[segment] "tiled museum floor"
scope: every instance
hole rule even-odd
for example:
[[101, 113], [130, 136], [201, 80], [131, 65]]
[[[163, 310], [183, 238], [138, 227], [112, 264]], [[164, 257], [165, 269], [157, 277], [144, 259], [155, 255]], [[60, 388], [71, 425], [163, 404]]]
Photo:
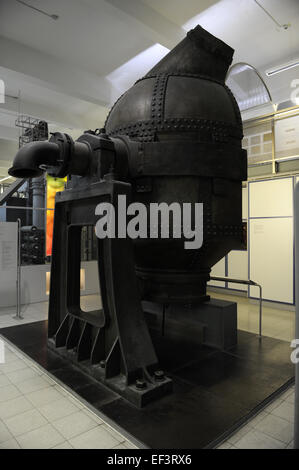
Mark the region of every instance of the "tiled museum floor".
[[[295, 329], [295, 312], [291, 309], [293, 308], [286, 305], [280, 307], [279, 304], [273, 306], [268, 302], [264, 302], [262, 310], [262, 331], [263, 335], [287, 341], [294, 339]], [[233, 301], [238, 303], [238, 329], [254, 333], [258, 333], [259, 321], [259, 306], [257, 302], [249, 299], [245, 296], [229, 295], [217, 292], [209, 292], [212, 297]]]
[[[116, 448], [126, 449], [135, 447], [128, 439], [112, 428], [46, 373], [33, 362], [10, 345], [5, 343], [6, 354], [5, 363], [0, 365], [0, 448]], [[293, 415], [294, 389], [290, 388], [238, 431], [219, 447], [223, 449], [270, 448], [291, 448], [293, 444]], [[281, 310], [264, 305], [263, 312], [263, 334], [288, 341], [292, 340], [294, 336], [295, 315], [293, 311]], [[247, 298], [210, 292], [212, 296], [238, 302], [238, 328], [255, 333], [258, 329], [258, 305], [250, 302]], [[25, 305], [22, 310], [23, 320], [16, 320], [12, 318], [15, 312], [14, 308], [0, 309], [0, 329], [18, 324], [43, 320], [47, 318], [47, 302]], [[91, 309], [100, 302], [97, 295], [83, 297], [81, 302], [84, 309]]]
[[26, 357], [9, 344], [5, 343], [5, 362], [0, 364], [0, 448], [5, 449], [31, 448], [54, 449], [86, 448], [93, 449], [125, 449], [136, 448], [133, 444], [111, 427], [47, 374], [30, 359]]

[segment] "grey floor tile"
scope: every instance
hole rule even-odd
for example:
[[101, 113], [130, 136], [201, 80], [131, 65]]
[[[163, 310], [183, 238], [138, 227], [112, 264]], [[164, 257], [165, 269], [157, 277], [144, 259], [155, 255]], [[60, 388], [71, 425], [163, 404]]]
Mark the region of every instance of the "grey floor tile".
[[108, 432], [119, 442], [124, 442], [122, 441], [126, 440], [121, 433], [115, 430], [110, 426], [108, 424], [104, 423], [103, 426], [107, 431]]
[[111, 449], [121, 443], [115, 439], [101, 424], [95, 428], [80, 435], [74, 438], [70, 439], [70, 442], [73, 447], [77, 449]]
[[5, 374], [1, 374], [0, 377], [0, 389], [4, 386], [11, 385], [11, 383], [7, 376]]
[[282, 449], [286, 447], [286, 444], [267, 435], [255, 429], [252, 429], [246, 434], [237, 442], [233, 445], [239, 449]]
[[31, 378], [23, 381], [16, 384], [17, 388], [23, 393], [21, 394], [27, 394], [47, 388], [49, 388], [49, 382], [43, 377], [36, 374]]
[[284, 401], [291, 395], [294, 394], [294, 389], [295, 388], [291, 387], [287, 389], [284, 393], [279, 396], [280, 399]]
[[285, 401], [284, 401], [277, 407], [272, 410], [271, 414], [287, 420], [291, 422], [294, 422], [294, 405]]
[[256, 427], [260, 421], [261, 421], [269, 414], [265, 411], [262, 411], [260, 412], [247, 423], [252, 427]]
[[83, 408], [87, 410], [88, 409], [84, 403], [78, 398], [69, 391], [59, 384], [56, 384], [55, 388], [59, 391], [59, 393], [63, 395], [68, 401], [72, 403], [78, 408]]
[[47, 374], [46, 373], [42, 373], [41, 376], [43, 379], [47, 381], [49, 385], [54, 386], [60, 385], [55, 381], [54, 378], [53, 378]]
[[0, 449], [10, 450], [19, 449], [20, 449], [20, 447], [17, 441], [14, 438], [2, 443], [0, 443]]
[[50, 424], [46, 424], [46, 425], [17, 437], [17, 441], [22, 449], [50, 449], [59, 444], [65, 441], [62, 435]]
[[0, 403], [0, 419], [4, 419], [9, 418], [16, 415], [24, 412], [28, 410], [33, 408], [33, 406], [31, 402], [27, 400], [24, 396], [20, 395], [19, 397]]
[[9, 378], [10, 382], [14, 384], [18, 384], [32, 378], [37, 377], [38, 377], [38, 375], [32, 368], [28, 367], [23, 367], [25, 368], [17, 371], [7, 373], [7, 377]]
[[104, 422], [96, 413], [89, 409], [84, 406], [82, 409], [83, 412], [92, 419], [98, 423], [96, 424], [103, 424]]
[[247, 424], [235, 432], [235, 433], [228, 437], [227, 442], [228, 442], [233, 445], [240, 440], [243, 436], [249, 432], [252, 428], [250, 425], [251, 424]]
[[17, 358], [13, 361], [9, 362], [5, 362], [4, 364], [0, 364], [0, 369], [3, 373], [7, 374], [15, 371], [24, 369], [26, 366], [25, 362], [21, 359], [16, 357]]
[[4, 359], [4, 363], [8, 364], [15, 361], [20, 358], [16, 355], [16, 353], [5, 347]]
[[65, 417], [58, 420], [52, 423], [55, 428], [64, 436], [67, 441], [74, 437], [80, 435], [85, 432], [97, 426], [98, 426], [97, 422], [89, 417], [81, 410], [77, 412]]
[[295, 394], [293, 391], [285, 400], [286, 402], [291, 404], [294, 405], [295, 399]]
[[264, 411], [267, 413], [272, 413], [272, 411], [276, 408], [282, 403], [283, 403], [283, 400], [279, 398], [277, 399], [276, 399], [267, 406]]
[[0, 421], [0, 443], [6, 442], [7, 441], [13, 438], [12, 434], [9, 431], [7, 427], [4, 422]]
[[294, 432], [294, 427], [291, 422], [274, 415], [269, 414], [261, 421], [256, 425], [255, 429], [256, 429], [287, 444], [292, 440]]
[[64, 396], [54, 387], [48, 385], [48, 387], [41, 390], [40, 390], [26, 394], [26, 398], [36, 407], [40, 407], [44, 405], [60, 399]]
[[52, 422], [62, 418], [71, 414], [81, 409], [77, 407], [74, 402], [67, 398], [64, 397], [62, 398], [46, 404], [40, 407], [39, 410], [48, 420], [48, 421]]
[[24, 434], [40, 427], [47, 424], [47, 420], [41, 414], [38, 410], [33, 409], [4, 420], [4, 422], [8, 429], [14, 437]]
[[7, 401], [17, 397], [21, 395], [21, 393], [17, 388], [15, 385], [11, 384], [12, 385], [8, 385], [1, 387], [0, 400], [0, 404]]

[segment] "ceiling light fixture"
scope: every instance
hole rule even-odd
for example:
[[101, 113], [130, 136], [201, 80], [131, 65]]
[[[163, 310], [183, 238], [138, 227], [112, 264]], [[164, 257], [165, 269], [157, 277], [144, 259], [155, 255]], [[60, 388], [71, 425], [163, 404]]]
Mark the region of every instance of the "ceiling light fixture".
[[288, 70], [295, 67], [299, 66], [299, 60], [294, 61], [290, 62], [289, 63], [278, 66], [274, 68], [270, 69], [265, 72], [268, 77], [270, 77], [274, 75]]
[[279, 28], [282, 28], [286, 30], [292, 25], [290, 23], [286, 24], [280, 24], [265, 8], [257, 1], [259, 0], [254, 0], [255, 2], [265, 13]]
[[59, 16], [55, 14], [50, 14], [34, 6], [29, 4], [24, 1], [20, 0], [15, 0], [19, 3], [44, 15], [49, 17], [50, 18], [54, 20], [58, 20], [59, 18]]

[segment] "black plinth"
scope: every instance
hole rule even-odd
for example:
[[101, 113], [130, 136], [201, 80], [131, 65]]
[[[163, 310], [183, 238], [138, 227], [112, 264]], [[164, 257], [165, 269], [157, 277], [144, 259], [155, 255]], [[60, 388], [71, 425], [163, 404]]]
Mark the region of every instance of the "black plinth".
[[7, 328], [0, 330], [1, 335], [15, 345], [90, 404], [106, 417], [146, 446], [153, 448], [205, 448], [212, 447], [226, 437], [241, 424], [260, 409], [294, 380], [294, 367], [290, 360], [290, 350], [288, 342], [265, 337], [261, 340], [254, 334], [238, 331], [238, 344], [229, 351], [218, 351], [209, 347], [198, 345], [198, 332], [186, 337], [183, 330], [166, 330], [163, 338], [159, 328], [152, 330], [153, 341], [161, 362], [161, 366], [173, 380], [174, 393], [164, 397], [140, 410], [125, 400], [58, 356], [47, 348], [47, 321], [36, 323]]
[[[237, 303], [218, 299], [211, 299], [208, 301], [199, 303], [196, 305], [187, 305], [173, 304], [166, 307], [156, 303], [148, 302], [143, 302], [143, 306], [147, 314], [149, 326], [159, 328], [159, 322], [163, 329], [165, 335], [174, 335], [176, 330], [182, 336], [189, 338], [195, 338], [196, 342], [219, 350], [228, 351], [237, 344]], [[163, 314], [165, 315], [163, 320]]]

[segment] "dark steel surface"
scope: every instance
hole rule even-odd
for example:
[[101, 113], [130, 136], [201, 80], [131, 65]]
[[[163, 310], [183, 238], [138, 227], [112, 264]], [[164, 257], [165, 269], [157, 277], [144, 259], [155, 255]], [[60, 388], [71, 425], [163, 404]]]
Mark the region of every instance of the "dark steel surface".
[[[242, 181], [247, 179], [247, 165], [246, 152], [241, 148], [242, 122], [236, 101], [224, 81], [233, 53], [231, 48], [198, 26], [143, 78], [120, 98], [109, 113], [104, 129], [85, 132], [75, 143], [69, 135], [57, 132], [53, 134], [49, 142], [34, 142], [20, 149], [9, 172], [12, 176], [33, 177], [47, 171], [51, 176], [68, 177], [67, 189], [56, 196], [49, 310], [49, 345], [70, 361], [74, 362], [136, 405], [141, 406], [171, 389], [171, 380], [166, 377], [157, 380], [158, 359], [149, 334], [141, 305], [142, 300], [165, 304], [183, 304], [196, 305], [209, 299], [205, 291], [212, 266], [231, 250], [242, 247]], [[203, 203], [203, 246], [198, 249], [184, 249], [185, 238], [163, 237], [132, 240], [128, 238], [105, 239], [98, 242], [99, 277], [103, 308], [86, 315], [80, 308], [80, 260], [82, 227], [96, 225], [95, 207], [101, 202], [110, 201], [117, 208], [117, 195], [127, 195], [127, 202], [141, 202], [148, 208], [151, 203]], [[146, 383], [145, 387], [139, 388], [142, 381]]]
[[183, 449], [211, 447], [227, 437], [289, 385], [294, 382], [294, 365], [289, 361], [290, 351], [289, 342], [263, 337], [261, 341], [253, 334], [238, 330], [238, 344], [228, 352], [220, 352], [198, 344], [197, 330], [192, 337], [189, 331], [181, 327], [172, 332], [166, 330], [166, 335], [162, 338], [160, 324], [150, 330], [154, 345], [166, 374], [172, 378], [174, 385], [174, 392], [140, 410], [100, 383], [47, 348], [47, 321], [1, 329], [0, 334], [15, 345], [96, 409], [114, 426], [124, 430], [144, 445], [156, 449]]
[[161, 302], [204, 300], [207, 282], [211, 267], [230, 251], [241, 247], [241, 181], [247, 179], [247, 163], [246, 152], [241, 150], [242, 124], [237, 103], [224, 82], [228, 68], [232, 60], [233, 50], [198, 26], [143, 78], [139, 81], [119, 99], [110, 112], [105, 125], [106, 132], [111, 136], [126, 134], [132, 140], [144, 143], [138, 162], [133, 165], [132, 198], [147, 205], [153, 202], [204, 202], [204, 245], [198, 250], [185, 250], [181, 240], [170, 240], [166, 249], [163, 240], [138, 240], [134, 241], [137, 273], [144, 298]]

